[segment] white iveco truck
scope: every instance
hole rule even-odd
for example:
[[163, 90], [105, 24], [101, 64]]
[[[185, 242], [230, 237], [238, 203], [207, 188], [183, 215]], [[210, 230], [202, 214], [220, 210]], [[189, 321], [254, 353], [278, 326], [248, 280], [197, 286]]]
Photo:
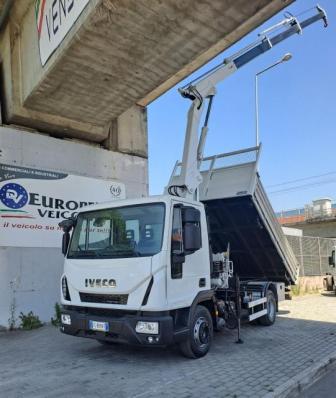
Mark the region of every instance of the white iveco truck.
[[[208, 128], [208, 122], [216, 84], [235, 72], [245, 64], [291, 35], [302, 32], [303, 28], [320, 19], [327, 23], [325, 12], [317, 6], [317, 13], [301, 23], [289, 14], [285, 20], [260, 34], [258, 41], [247, 47], [192, 83], [180, 89], [182, 96], [191, 100], [182, 163], [177, 163], [164, 195], [145, 198], [117, 201], [90, 206], [80, 211], [75, 219], [65, 220], [60, 224], [64, 231], [62, 247], [65, 256], [64, 273], [61, 279], [62, 333], [95, 339], [102, 343], [125, 343], [149, 346], [165, 346], [178, 343], [184, 355], [193, 358], [204, 356], [210, 348], [214, 330], [225, 328], [237, 328], [239, 341], [240, 320], [244, 319], [268, 326], [274, 324], [279, 301], [284, 299], [285, 286], [295, 282], [298, 270], [297, 262], [283, 234], [261, 184], [257, 173], [260, 147], [204, 158], [203, 151]], [[199, 133], [200, 117], [207, 103], [207, 110], [204, 125]]]

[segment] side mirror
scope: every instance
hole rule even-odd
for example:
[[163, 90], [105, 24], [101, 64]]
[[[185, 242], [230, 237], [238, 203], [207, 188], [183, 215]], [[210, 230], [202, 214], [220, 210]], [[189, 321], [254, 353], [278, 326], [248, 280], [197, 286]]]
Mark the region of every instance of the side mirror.
[[201, 232], [200, 225], [198, 224], [194, 224], [188, 223], [184, 225], [184, 240], [183, 238], [185, 252], [190, 254], [200, 249], [201, 247]]
[[329, 258], [329, 265], [334, 267], [335, 269], [336, 263], [336, 251], [334, 250], [332, 250], [332, 254]]
[[66, 219], [62, 221], [58, 224], [62, 229], [64, 231], [62, 239], [62, 252], [64, 256], [66, 255], [70, 240], [70, 232], [71, 230], [74, 226], [76, 221], [75, 218], [69, 218], [71, 219]]
[[200, 223], [200, 211], [192, 207], [188, 207], [186, 206], [182, 208], [182, 222], [185, 223], [192, 223], [197, 224], [195, 223]]
[[60, 226], [64, 232], [68, 232], [73, 228], [75, 224], [75, 219], [73, 218], [69, 218], [71, 219], [66, 219], [62, 221], [58, 224]]
[[183, 236], [184, 250], [186, 254], [190, 254], [200, 249], [201, 247], [201, 240], [200, 217], [200, 211], [193, 207], [185, 206], [182, 209]]
[[66, 255], [70, 240], [70, 235], [69, 231], [67, 231], [63, 233], [62, 242], [62, 253], [64, 256]]

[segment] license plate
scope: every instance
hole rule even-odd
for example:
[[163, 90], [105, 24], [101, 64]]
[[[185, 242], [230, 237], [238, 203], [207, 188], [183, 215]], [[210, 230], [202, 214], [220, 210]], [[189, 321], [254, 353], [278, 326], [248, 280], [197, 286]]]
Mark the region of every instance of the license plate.
[[92, 330], [106, 332], [110, 331], [109, 330], [109, 324], [108, 322], [104, 322], [94, 321], [90, 320], [89, 323], [89, 329]]

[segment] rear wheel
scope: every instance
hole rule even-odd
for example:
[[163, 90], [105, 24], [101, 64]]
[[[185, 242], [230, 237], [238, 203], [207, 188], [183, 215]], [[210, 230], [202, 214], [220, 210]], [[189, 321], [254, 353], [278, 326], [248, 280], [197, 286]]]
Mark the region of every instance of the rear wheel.
[[213, 325], [212, 318], [207, 308], [203, 306], [198, 305], [195, 310], [191, 317], [189, 334], [188, 339], [180, 344], [180, 349], [183, 355], [189, 358], [199, 358], [207, 354], [210, 348], [212, 342], [213, 336]]
[[274, 294], [271, 290], [268, 290], [266, 295], [267, 299], [267, 314], [266, 314], [262, 317], [258, 319], [259, 323], [264, 326], [270, 326], [274, 324], [276, 317], [276, 300]]

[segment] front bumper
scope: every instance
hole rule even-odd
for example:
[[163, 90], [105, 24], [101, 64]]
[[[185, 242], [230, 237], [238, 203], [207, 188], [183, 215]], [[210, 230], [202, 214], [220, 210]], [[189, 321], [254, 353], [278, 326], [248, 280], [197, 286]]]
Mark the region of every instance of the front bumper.
[[[71, 318], [71, 325], [61, 324], [61, 332], [70, 335], [120, 343], [124, 343], [133, 345], [160, 346], [166, 346], [181, 341], [186, 338], [188, 334], [188, 330], [174, 331], [174, 324], [172, 316], [165, 312], [142, 315], [138, 313], [132, 314], [121, 314], [115, 315], [113, 310], [106, 311], [102, 314], [97, 315], [95, 309], [88, 309], [84, 311], [79, 307], [76, 309], [62, 308], [62, 314], [68, 314]], [[138, 321], [146, 321], [159, 322], [159, 334], [156, 335], [136, 333], [135, 328]], [[94, 331], [89, 329], [89, 321], [109, 322], [109, 332]], [[151, 335], [153, 338], [151, 342], [148, 339]]]

